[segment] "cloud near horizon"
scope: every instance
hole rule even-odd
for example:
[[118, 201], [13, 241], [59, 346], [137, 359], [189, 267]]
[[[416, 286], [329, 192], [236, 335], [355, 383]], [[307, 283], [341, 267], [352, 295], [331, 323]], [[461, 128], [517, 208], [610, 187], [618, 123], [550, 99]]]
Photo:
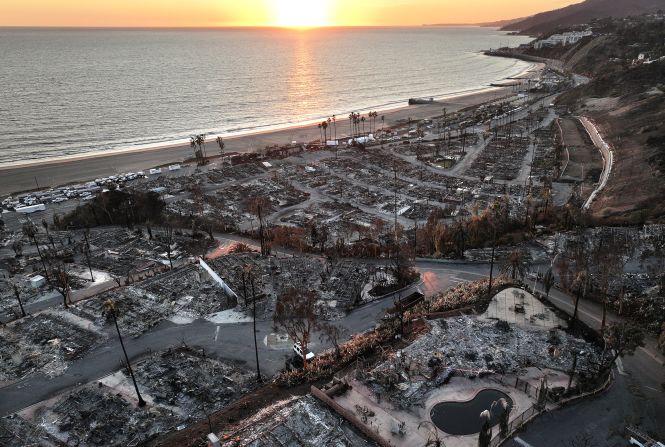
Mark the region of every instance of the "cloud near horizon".
[[367, 25], [372, 26], [399, 26], [420, 25], [428, 23], [478, 23], [522, 17], [580, 2], [581, 0], [384, 0], [367, 0], [360, 2], [353, 0], [245, 0], [241, 2], [229, 0], [192, 0], [185, 2], [178, 0], [116, 0], [105, 2], [85, 0], [0, 0], [0, 26], [64, 26], [87, 27], [183, 27], [238, 26], [311, 25], [349, 26]]

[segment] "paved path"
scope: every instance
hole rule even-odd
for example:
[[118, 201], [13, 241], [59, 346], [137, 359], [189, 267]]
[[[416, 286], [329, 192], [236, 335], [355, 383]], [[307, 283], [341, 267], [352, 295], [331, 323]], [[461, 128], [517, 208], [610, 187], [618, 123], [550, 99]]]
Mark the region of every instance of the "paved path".
[[581, 117], [580, 120], [595, 145], [601, 153], [603, 160], [603, 170], [601, 174], [599, 182], [595, 190], [591, 194], [583, 206], [583, 210], [588, 210], [598, 195], [606, 186], [610, 176], [614, 162], [614, 153], [609, 145], [605, 141], [595, 125], [586, 117]]

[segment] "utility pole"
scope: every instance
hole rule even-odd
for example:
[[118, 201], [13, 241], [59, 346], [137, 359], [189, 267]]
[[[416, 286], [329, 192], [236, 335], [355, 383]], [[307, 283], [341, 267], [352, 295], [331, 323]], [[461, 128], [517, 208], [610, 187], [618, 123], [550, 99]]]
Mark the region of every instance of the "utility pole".
[[488, 295], [488, 300], [492, 299], [491, 294], [492, 289], [493, 273], [495, 255], [496, 239], [496, 228], [494, 228], [493, 231], [493, 239], [491, 255], [491, 259], [490, 274], [489, 278]]
[[394, 227], [395, 239], [397, 235], [397, 186], [398, 188], [397, 181], [397, 167], [395, 163], [393, 167], [394, 173]]
[[414, 218], [414, 259], [417, 258], [417, 233], [418, 229], [417, 220], [418, 219]]

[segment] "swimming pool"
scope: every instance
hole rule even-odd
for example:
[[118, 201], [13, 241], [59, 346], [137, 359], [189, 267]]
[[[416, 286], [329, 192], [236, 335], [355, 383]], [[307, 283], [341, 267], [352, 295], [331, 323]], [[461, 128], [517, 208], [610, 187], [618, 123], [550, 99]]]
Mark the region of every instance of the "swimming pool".
[[[492, 389], [484, 389], [477, 393], [474, 398], [468, 401], [460, 402], [447, 401], [436, 404], [431, 410], [430, 415], [433, 423], [440, 429], [446, 433], [453, 435], [467, 435], [479, 433], [481, 429], [481, 425], [480, 414], [485, 410], [489, 410], [493, 402], [503, 398], [508, 402], [509, 408], [512, 409], [513, 403], [512, 399], [506, 394], [498, 390]], [[494, 412], [491, 416], [490, 422], [491, 426], [498, 424], [501, 414], [500, 410]]]

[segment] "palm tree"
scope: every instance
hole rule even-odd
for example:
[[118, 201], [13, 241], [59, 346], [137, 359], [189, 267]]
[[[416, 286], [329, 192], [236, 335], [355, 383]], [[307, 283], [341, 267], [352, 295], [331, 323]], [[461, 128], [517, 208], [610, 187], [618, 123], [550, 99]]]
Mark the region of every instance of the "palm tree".
[[89, 270], [91, 277], [91, 282], [94, 282], [94, 278], [93, 273], [91, 268], [90, 253], [89, 233], [89, 229], [90, 228], [86, 227], [83, 232], [85, 243], [84, 252], [87, 262], [89, 269]]
[[198, 141], [196, 136], [191, 136], [190, 139], [190, 146], [192, 149], [194, 153], [198, 165], [201, 165], [201, 159], [198, 149], [197, 151]]
[[365, 123], [366, 119], [364, 116], [360, 118], [362, 125], [362, 134], [364, 137], [365, 133]]
[[325, 147], [327, 144], [327, 133], [328, 123], [327, 121], [323, 121], [321, 124], [323, 129], [324, 139], [323, 143]]
[[331, 128], [331, 132], [330, 137], [332, 137], [332, 119], [333, 118], [329, 117], [326, 122], [327, 122], [327, 126], [325, 127], [329, 127]]
[[116, 306], [114, 301], [108, 298], [103, 304], [104, 313], [108, 315], [110, 314], [113, 320], [120, 342], [123, 353], [126, 361], [127, 367], [134, 385], [138, 400], [138, 406], [141, 407], [145, 406], [146, 404], [141, 395], [129, 360], [119, 328], [116, 315]]
[[44, 227], [47, 237], [47, 238], [51, 243], [53, 250], [55, 250], [54, 240], [53, 239], [50, 234], [49, 229], [49, 225], [46, 219], [42, 219], [42, 226]]
[[353, 112], [349, 114], [350, 132], [350, 137], [353, 138], [354, 136], [354, 125], [355, 115]]
[[196, 137], [194, 136], [190, 136], [190, 147], [195, 151], [196, 151], [197, 145]]
[[207, 161], [207, 155], [205, 146], [206, 138], [204, 134], [201, 134], [197, 136], [197, 140], [199, 147], [202, 151], [202, 152], [204, 159], [204, 165]]
[[385, 115], [383, 115], [381, 116], [382, 126], [382, 131], [384, 130], [385, 124]]
[[510, 252], [506, 261], [501, 268], [501, 272], [505, 275], [509, 275], [512, 280], [516, 280], [518, 275], [522, 279], [526, 274], [526, 257], [525, 253], [521, 250], [516, 249]]
[[30, 222], [23, 225], [22, 230], [23, 234], [28, 237], [29, 240], [32, 240], [38, 252], [39, 257], [43, 268], [45, 273], [46, 278], [50, 285], [50, 277], [46, 266], [45, 261], [36, 238], [37, 231], [33, 223]]
[[336, 115], [334, 115], [333, 114], [332, 119], [334, 130], [334, 140], [337, 141], [336, 128]]
[[18, 287], [16, 284], [13, 284], [14, 293], [17, 300], [19, 304], [20, 309], [23, 317], [27, 316], [23, 306]]
[[323, 142], [322, 124], [323, 123], [318, 123], [318, 125], [317, 126], [320, 132], [320, 140], [318, 141]]
[[444, 442], [440, 438], [438, 430], [431, 421], [423, 421], [419, 423], [418, 428], [419, 430], [423, 426], [428, 429], [429, 434], [427, 444], [426, 442], [425, 447], [445, 447]]
[[220, 155], [222, 158], [222, 160], [224, 156], [224, 152], [225, 144], [221, 136], [216, 137], [216, 141], [220, 149]]

